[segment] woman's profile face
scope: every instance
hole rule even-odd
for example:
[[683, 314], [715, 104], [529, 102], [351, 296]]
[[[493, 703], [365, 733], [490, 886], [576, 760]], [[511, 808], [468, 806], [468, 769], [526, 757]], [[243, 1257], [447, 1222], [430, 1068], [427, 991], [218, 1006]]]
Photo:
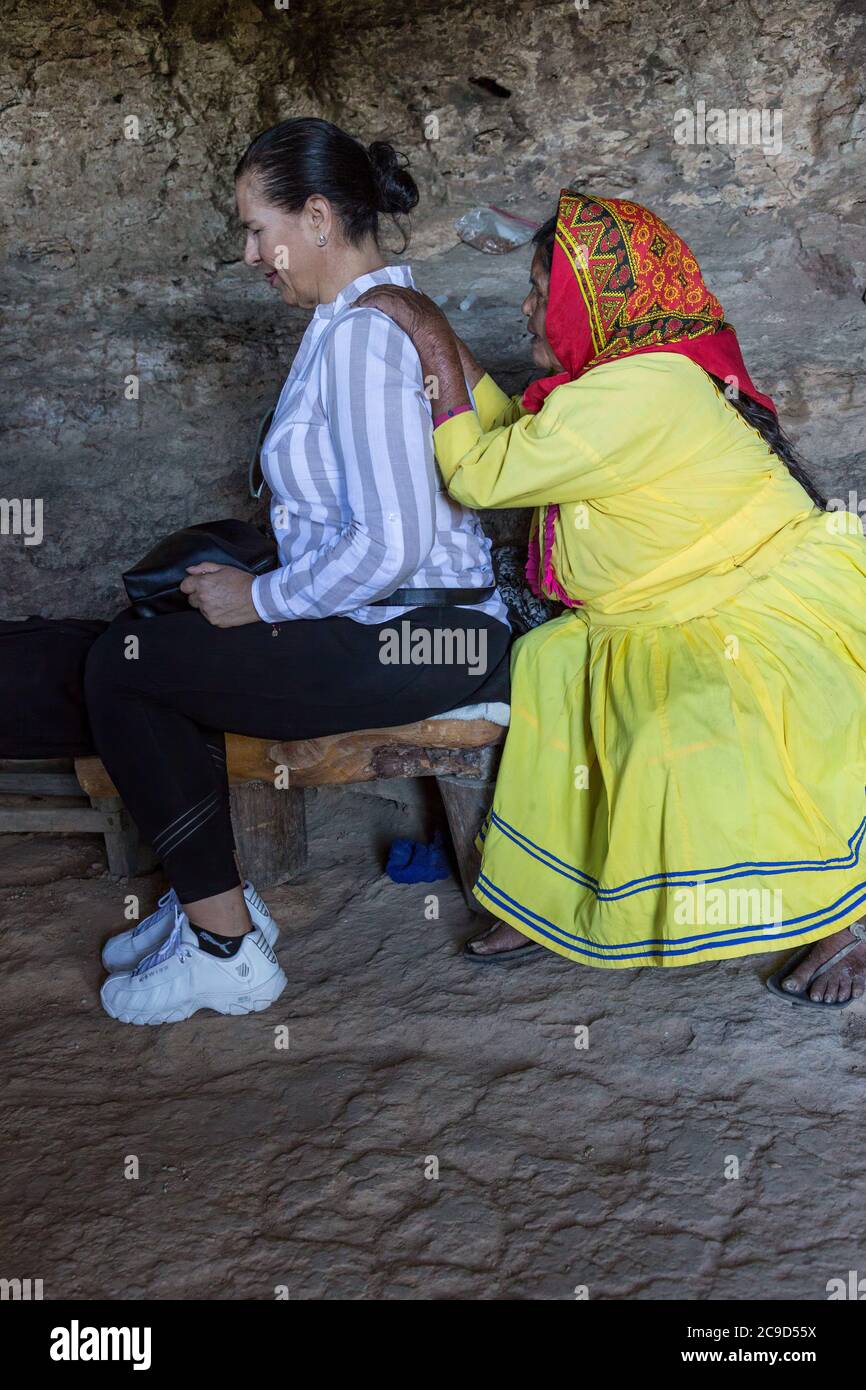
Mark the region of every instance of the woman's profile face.
[[260, 268], [268, 283], [278, 290], [284, 302], [294, 307], [313, 308], [319, 303], [316, 273], [321, 265], [321, 250], [318, 244], [318, 235], [329, 234], [329, 209], [325, 200], [311, 199], [299, 214], [287, 213], [266, 201], [257, 188], [255, 178], [245, 174], [237, 181], [236, 196], [239, 217], [246, 230], [244, 261], [249, 267]]
[[535, 365], [543, 369], [562, 370], [561, 364], [556, 357], [548, 341], [546, 331], [546, 316], [548, 301], [550, 274], [545, 268], [540, 253], [536, 252], [532, 262], [530, 273], [530, 291], [520, 309], [527, 319], [527, 328], [532, 340], [532, 355]]

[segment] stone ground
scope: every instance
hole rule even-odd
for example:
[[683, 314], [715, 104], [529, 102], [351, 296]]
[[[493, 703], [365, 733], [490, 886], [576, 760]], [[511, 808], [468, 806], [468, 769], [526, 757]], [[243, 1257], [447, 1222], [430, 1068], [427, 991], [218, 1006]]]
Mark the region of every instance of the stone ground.
[[[201, 1014], [184, 1024], [155, 1029], [120, 1026], [99, 1011], [99, 944], [122, 924], [123, 895], [136, 892], [147, 912], [164, 886], [156, 874], [125, 885], [108, 879], [97, 838], [9, 836], [0, 839], [0, 891], [5, 963], [0, 1008], [3, 1065], [0, 1263], [5, 1274], [44, 1279], [45, 1298], [270, 1298], [284, 1285], [293, 1299], [571, 1299], [586, 1284], [591, 1299], [823, 1300], [828, 1279], [866, 1270], [861, 1156], [866, 1018], [862, 1004], [828, 1015], [790, 1010], [763, 991], [773, 956], [674, 971], [592, 972], [551, 956], [513, 971], [482, 971], [461, 961], [457, 945], [475, 926], [455, 883], [395, 886], [382, 871], [388, 844], [395, 835], [429, 836], [440, 816], [431, 784], [383, 783], [375, 788], [308, 792], [311, 856], [304, 878], [266, 894], [282, 930], [277, 949], [291, 984], [271, 1011], [241, 1020]], [[424, 919], [427, 894], [439, 896], [439, 920]], [[589, 1026], [589, 1049], [575, 1048], [575, 1028]], [[130, 1154], [139, 1160], [138, 1180], [123, 1176]], [[288, 1049], [274, 1046], [281, 1027], [288, 1027]], [[739, 1161], [739, 1178], [725, 1178], [732, 1157]], [[435, 1156], [439, 1179], [424, 1176]]]

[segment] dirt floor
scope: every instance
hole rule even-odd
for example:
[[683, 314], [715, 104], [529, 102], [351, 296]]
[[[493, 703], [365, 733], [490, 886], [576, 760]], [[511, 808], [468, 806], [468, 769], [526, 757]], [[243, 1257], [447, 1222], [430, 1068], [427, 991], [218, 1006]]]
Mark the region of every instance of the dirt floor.
[[[151, 1029], [119, 1025], [99, 1010], [99, 944], [123, 922], [124, 895], [137, 892], [146, 913], [164, 886], [157, 874], [126, 884], [109, 881], [97, 838], [9, 836], [0, 840], [4, 972], [0, 1008], [5, 1084], [2, 1092], [1, 1273], [44, 1280], [44, 1298], [573, 1299], [585, 1288], [590, 1299], [826, 1299], [826, 1281], [866, 1269], [862, 1159], [866, 1023], [863, 1003], [828, 1015], [790, 1010], [762, 990], [773, 956], [682, 970], [591, 971], [553, 957], [507, 972], [471, 968], [456, 950], [474, 924], [455, 883], [395, 886], [381, 869], [392, 837], [431, 832], [437, 813], [426, 788], [396, 783], [309, 794], [311, 864], [302, 880], [265, 895], [283, 930], [277, 948], [291, 985], [271, 1011], [240, 1020], [202, 1014], [183, 1024]], [[428, 894], [439, 897], [439, 920], [424, 917]]]

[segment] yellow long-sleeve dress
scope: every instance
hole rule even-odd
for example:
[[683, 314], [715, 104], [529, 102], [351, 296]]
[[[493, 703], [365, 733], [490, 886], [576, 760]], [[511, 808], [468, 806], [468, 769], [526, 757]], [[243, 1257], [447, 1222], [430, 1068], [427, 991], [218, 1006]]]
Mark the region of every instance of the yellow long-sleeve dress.
[[538, 414], [527, 414], [486, 376], [475, 389], [476, 410], [455, 415], [434, 430], [437, 459], [451, 495], [475, 509], [560, 504], [553, 549], [555, 571], [568, 596], [583, 603], [517, 640], [512, 657], [512, 716], [493, 802], [478, 841], [483, 860], [474, 895], [495, 915], [559, 954], [596, 967], [673, 966], [797, 946], [833, 933], [866, 913], [866, 543], [858, 516], [842, 511], [823, 513], [695, 362], [674, 353], [646, 353], [605, 364], [551, 392]]

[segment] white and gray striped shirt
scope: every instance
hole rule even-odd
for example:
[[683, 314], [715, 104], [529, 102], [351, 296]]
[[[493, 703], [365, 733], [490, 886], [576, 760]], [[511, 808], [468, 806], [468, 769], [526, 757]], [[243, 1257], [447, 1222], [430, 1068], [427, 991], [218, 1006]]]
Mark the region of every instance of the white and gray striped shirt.
[[[409, 337], [383, 312], [351, 306], [365, 289], [384, 282], [415, 287], [409, 267], [394, 265], [360, 276], [345, 287], [333, 302], [316, 308], [284, 385], [261, 454], [262, 470], [272, 493], [271, 522], [283, 566], [254, 580], [251, 599], [263, 621], [342, 616], [377, 625], [411, 611], [405, 607], [368, 605], [399, 587], [484, 587], [494, 583], [489, 542], [475, 513], [449, 497], [434, 459], [431, 405], [425, 394], [419, 357]], [[507, 610], [498, 593], [472, 608], [508, 624]]]

